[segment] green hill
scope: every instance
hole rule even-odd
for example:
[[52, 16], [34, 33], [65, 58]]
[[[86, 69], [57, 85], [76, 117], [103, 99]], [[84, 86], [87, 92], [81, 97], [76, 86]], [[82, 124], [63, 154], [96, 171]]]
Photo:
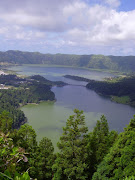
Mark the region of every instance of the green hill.
[[81, 67], [92, 68], [96, 69], [107, 70], [120, 71], [127, 72], [131, 72], [135, 71], [135, 56], [114, 56], [94, 55], [84, 55], [64, 54], [44, 54], [37, 52], [26, 52], [9, 50], [9, 51], [4, 52], [0, 52], [0, 61], [1, 65], [4, 61], [4, 63], [21, 64], [41, 64], [60, 65], [68, 66]]

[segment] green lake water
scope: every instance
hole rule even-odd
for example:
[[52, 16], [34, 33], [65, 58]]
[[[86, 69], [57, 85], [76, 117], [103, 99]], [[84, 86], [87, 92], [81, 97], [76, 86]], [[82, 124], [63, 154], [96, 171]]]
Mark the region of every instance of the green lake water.
[[[57, 148], [56, 144], [59, 140], [60, 135], [61, 137], [62, 131], [62, 126], [63, 128], [66, 124], [66, 121], [70, 115], [74, 114], [73, 113], [72, 109], [57, 105], [56, 106], [54, 102], [43, 102], [38, 105], [30, 104], [25, 106], [20, 109], [23, 110], [28, 119], [28, 124], [32, 125], [32, 126], [35, 130], [37, 134], [37, 140], [40, 141], [43, 137], [47, 137], [51, 139], [55, 147], [55, 150], [57, 150]], [[86, 121], [86, 125], [88, 125], [92, 130], [92, 128], [95, 124], [96, 120], [100, 117], [100, 114], [98, 114], [97, 113], [96, 118], [94, 113], [85, 113]]]

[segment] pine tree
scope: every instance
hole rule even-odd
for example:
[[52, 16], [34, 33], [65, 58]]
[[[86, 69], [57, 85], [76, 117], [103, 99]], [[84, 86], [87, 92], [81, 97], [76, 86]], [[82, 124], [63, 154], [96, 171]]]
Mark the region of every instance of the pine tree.
[[12, 128], [13, 120], [14, 119], [10, 118], [9, 113], [7, 111], [3, 111], [0, 115], [0, 131], [1, 131], [6, 134], [6, 133], [10, 132]]
[[20, 144], [18, 145], [24, 148], [27, 152], [31, 152], [31, 150], [33, 150], [37, 145], [36, 139], [36, 135], [35, 130], [32, 128], [33, 127], [27, 124], [24, 125], [23, 124], [19, 130], [18, 130], [17, 134], [18, 138], [18, 142], [16, 143]]
[[135, 115], [134, 117], [130, 122], [127, 128], [125, 128], [124, 132], [120, 133], [116, 141], [110, 151], [105, 157], [98, 167], [96, 174], [95, 172], [92, 179], [95, 180], [110, 179], [108, 180], [126, 179], [126, 177], [135, 176]]
[[36, 153], [37, 155], [36, 160], [35, 158], [36, 163], [34, 167], [37, 172], [38, 170], [38, 176], [37, 176], [39, 180], [46, 179], [44, 180], [48, 180], [52, 179], [52, 166], [54, 162], [55, 158], [55, 155], [53, 154], [54, 150], [53, 144], [52, 144], [51, 140], [45, 137], [39, 142], [39, 145]]
[[89, 133], [87, 138], [88, 142], [87, 144], [88, 152], [87, 165], [88, 163], [89, 169], [88, 174], [90, 179], [95, 171], [96, 171], [97, 167], [103, 159], [106, 154], [108, 153], [110, 148], [113, 144], [118, 135], [116, 131], [110, 131], [109, 133], [109, 128], [107, 120], [103, 114], [100, 119], [100, 120], [97, 121], [96, 125], [93, 130], [94, 131]]
[[54, 172], [54, 178], [52, 179], [56, 180], [65, 179], [63, 180], [69, 179], [76, 180], [84, 180], [87, 178], [86, 169], [87, 171], [87, 166], [85, 162], [87, 157], [86, 138], [86, 134], [88, 130], [88, 129], [85, 125], [84, 117], [83, 112], [75, 109], [74, 112], [75, 114], [69, 117], [68, 121], [67, 119], [66, 127], [63, 128], [63, 134], [60, 138], [60, 142], [58, 144], [58, 148], [60, 149], [60, 153], [58, 153], [57, 158], [53, 167]]

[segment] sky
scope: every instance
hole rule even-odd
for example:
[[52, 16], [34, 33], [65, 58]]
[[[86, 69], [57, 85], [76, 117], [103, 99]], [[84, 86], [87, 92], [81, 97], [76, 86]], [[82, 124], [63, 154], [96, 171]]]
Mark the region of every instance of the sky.
[[93, 54], [116, 55], [135, 55], [135, 0], [0, 0], [0, 51], [14, 50], [29, 51], [34, 52], [49, 53], [56, 54], [54, 53], [75, 54]]

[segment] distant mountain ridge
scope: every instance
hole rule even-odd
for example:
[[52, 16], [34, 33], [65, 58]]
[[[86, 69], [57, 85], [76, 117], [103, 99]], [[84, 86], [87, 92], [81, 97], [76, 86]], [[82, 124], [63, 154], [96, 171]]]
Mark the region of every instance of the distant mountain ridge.
[[78, 67], [82, 67], [98, 69], [111, 70], [115, 71], [134, 72], [135, 70], [135, 56], [114, 56], [94, 55], [84, 55], [64, 54], [44, 54], [37, 52], [26, 52], [20, 51], [11, 50], [4, 52], [0, 51], [0, 63], [3, 62], [5, 62], [15, 64], [43, 64], [58, 65], [71, 66]]

